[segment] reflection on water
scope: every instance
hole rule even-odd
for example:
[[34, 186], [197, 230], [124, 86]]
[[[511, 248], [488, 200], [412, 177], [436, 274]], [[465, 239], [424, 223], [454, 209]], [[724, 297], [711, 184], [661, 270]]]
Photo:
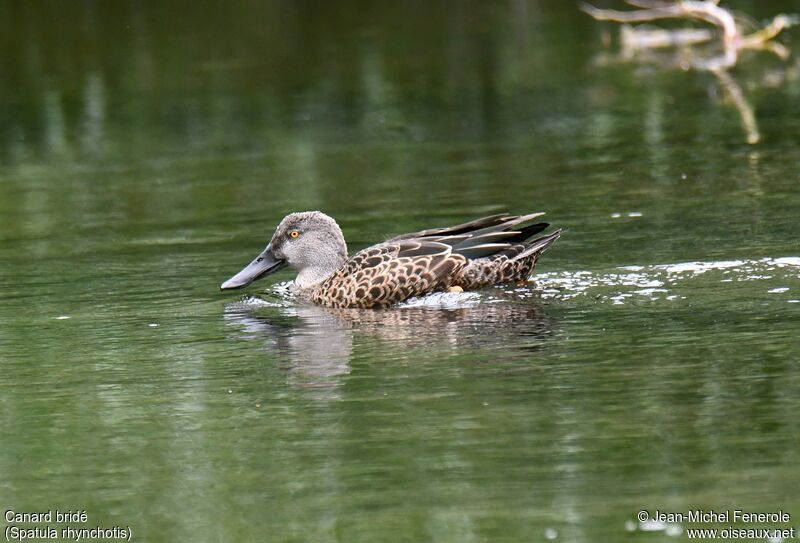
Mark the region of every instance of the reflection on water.
[[[583, 4], [581, 9], [596, 19], [624, 23], [657, 21], [663, 19], [673, 19], [686, 21], [697, 20], [717, 26], [716, 32], [706, 28], [665, 29], [646, 25], [634, 27], [622, 25], [620, 58], [624, 61], [650, 65], [663, 69], [693, 70], [711, 73], [716, 77], [725, 96], [738, 112], [748, 143], [755, 144], [761, 142], [761, 135], [753, 107], [744, 94], [740, 85], [730, 72], [738, 63], [742, 53], [751, 50], [768, 51], [783, 61], [789, 60], [790, 52], [786, 46], [773, 40], [785, 29], [797, 24], [798, 16], [777, 15], [763, 28], [741, 14], [736, 14], [712, 1], [700, 1], [687, 4], [676, 2], [662, 2], [651, 4], [628, 3], [635, 9], [628, 11], [599, 9], [589, 4]], [[782, 66], [779, 70], [782, 80], [789, 76], [796, 77], [796, 67]], [[600, 55], [601, 62], [607, 62], [606, 55]]]
[[274, 302], [253, 296], [225, 306], [224, 320], [235, 328], [234, 337], [242, 340], [263, 342], [264, 347], [289, 360], [289, 381], [293, 386], [334, 390], [344, 382], [338, 376], [350, 373], [354, 347], [361, 338], [368, 338], [374, 351], [395, 352], [399, 349], [426, 350], [427, 354], [473, 350], [491, 353], [500, 348], [508, 356], [515, 350], [534, 354], [554, 332], [551, 318], [544, 314], [535, 300], [515, 301], [501, 289], [495, 289], [495, 293], [442, 293], [411, 301], [405, 305], [384, 310], [337, 309], [308, 305], [296, 305]]
[[[353, 351], [353, 340], [352, 331], [333, 315], [319, 308], [308, 306], [291, 307], [276, 309], [277, 314], [273, 317], [259, 313], [259, 304], [252, 299], [244, 303], [227, 304], [224, 313], [224, 320], [235, 327], [234, 337], [263, 343], [264, 347], [288, 361], [288, 381], [293, 386], [334, 392], [342, 383], [338, 376], [350, 373], [350, 361]], [[325, 398], [330, 400], [334, 397], [326, 393]]]
[[[785, 509], [800, 517], [798, 339], [799, 306], [797, 136], [800, 132], [800, 84], [796, 65], [740, 62], [732, 73], [757, 116], [762, 141], [756, 149], [744, 143], [737, 116], [707, 104], [718, 92], [711, 76], [625, 63], [593, 68], [600, 29], [571, 2], [370, 3], [240, 0], [225, 3], [0, 2], [0, 297], [0, 501], [19, 511], [85, 507], [92, 523], [130, 525], [140, 541], [531, 541], [619, 541], [640, 528], [634, 515], [642, 508]], [[537, 288], [503, 288], [417, 300], [387, 312], [333, 311], [298, 305], [271, 291], [238, 303], [217, 289], [226, 272], [270, 233], [264, 230], [291, 211], [319, 208], [338, 218], [353, 251], [399, 233], [530, 208], [548, 210], [566, 233], [537, 268]], [[795, 1], [736, 1], [757, 18], [797, 9]], [[669, 541], [666, 530], [629, 537]]]

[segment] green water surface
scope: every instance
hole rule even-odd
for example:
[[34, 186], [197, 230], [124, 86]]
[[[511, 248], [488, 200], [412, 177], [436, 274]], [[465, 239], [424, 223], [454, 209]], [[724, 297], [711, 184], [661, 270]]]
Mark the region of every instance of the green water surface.
[[[731, 73], [755, 112], [763, 141], [749, 146], [736, 109], [712, 74], [628, 61], [602, 46], [602, 34], [617, 29], [590, 20], [571, 2], [244, 2], [0, 2], [0, 466], [0, 509], [7, 511], [85, 510], [89, 521], [72, 527], [131, 527], [133, 541], [423, 542], [668, 541], [686, 538], [687, 524], [639, 524], [636, 512], [707, 510], [787, 511], [793, 520], [761, 527], [800, 526], [800, 175], [800, 64], [763, 53], [748, 53]], [[255, 256], [285, 213], [319, 208], [339, 220], [352, 251], [398, 233], [455, 223], [494, 213], [543, 211], [565, 233], [537, 266], [537, 286], [443, 296], [387, 311], [334, 312], [298, 304], [282, 296], [288, 270], [240, 293], [220, 292], [218, 286]], [[795, 2], [734, 2], [757, 19], [799, 8]]]

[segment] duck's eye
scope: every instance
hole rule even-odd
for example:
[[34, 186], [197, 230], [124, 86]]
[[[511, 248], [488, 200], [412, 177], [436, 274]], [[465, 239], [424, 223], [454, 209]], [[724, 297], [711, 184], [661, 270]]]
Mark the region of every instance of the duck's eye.
[[300, 233], [300, 232], [296, 230], [293, 230], [289, 232], [289, 236], [294, 239], [299, 237]]

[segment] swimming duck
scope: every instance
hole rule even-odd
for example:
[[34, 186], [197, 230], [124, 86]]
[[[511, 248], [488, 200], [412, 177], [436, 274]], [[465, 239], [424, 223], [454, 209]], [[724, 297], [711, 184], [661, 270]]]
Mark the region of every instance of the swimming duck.
[[295, 295], [321, 305], [337, 308], [362, 308], [385, 307], [419, 296], [438, 291], [455, 290], [471, 290], [486, 286], [510, 282], [524, 282], [530, 275], [540, 255], [560, 237], [561, 230], [536, 238], [550, 224], [542, 222], [523, 226], [544, 213], [534, 213], [520, 216], [504, 214], [493, 215], [450, 227], [435, 228], [398, 236], [360, 251], [350, 258], [342, 231], [334, 219], [319, 211], [291, 213], [281, 221], [266, 248], [247, 266], [220, 286], [221, 290], [241, 288], [288, 265], [298, 272], [292, 288]]

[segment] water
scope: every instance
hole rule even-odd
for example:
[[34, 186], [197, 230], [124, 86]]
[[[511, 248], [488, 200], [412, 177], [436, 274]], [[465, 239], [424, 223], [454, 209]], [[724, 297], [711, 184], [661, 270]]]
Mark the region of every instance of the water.
[[[731, 72], [756, 111], [762, 142], [748, 146], [739, 116], [711, 75], [622, 62], [599, 46], [603, 28], [566, 3], [334, 5], [270, 2], [180, 6], [89, 3], [80, 6], [30, 3], [0, 6], [2, 80], [0, 89], [0, 505], [16, 511], [86, 510], [88, 527], [130, 526], [137, 541], [388, 541], [673, 540], [687, 525], [638, 524], [638, 510], [734, 509], [800, 513], [798, 454], [800, 276], [797, 153], [800, 119], [798, 63], [753, 53]], [[537, 266], [537, 288], [504, 287], [414, 301], [391, 311], [333, 311], [297, 305], [283, 297], [288, 271], [240, 293], [220, 293], [217, 286], [253, 257], [286, 212], [318, 208], [338, 218], [352, 251], [396, 233], [455, 223], [490, 213], [548, 211], [547, 219], [566, 232]], [[794, 3], [735, 3], [758, 19], [797, 8]]]

